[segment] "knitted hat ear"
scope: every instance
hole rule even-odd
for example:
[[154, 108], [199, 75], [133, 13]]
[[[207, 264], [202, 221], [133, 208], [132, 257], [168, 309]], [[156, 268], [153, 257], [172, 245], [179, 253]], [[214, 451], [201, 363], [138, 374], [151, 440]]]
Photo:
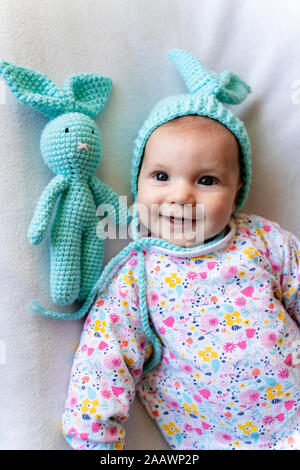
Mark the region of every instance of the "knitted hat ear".
[[220, 102], [231, 104], [238, 104], [243, 101], [251, 90], [250, 88], [239, 76], [228, 71], [224, 71], [219, 75], [203, 66], [198, 59], [191, 54], [183, 50], [172, 50], [167, 52], [167, 56], [171, 61], [184, 80], [191, 94], [194, 94], [198, 92], [215, 95]]
[[228, 71], [223, 71], [219, 76], [220, 86], [216, 94], [216, 96], [221, 102], [229, 104], [239, 104], [244, 101], [244, 100], [251, 91], [250, 86], [243, 81], [239, 76]]
[[112, 82], [110, 78], [99, 76], [92, 73], [88, 74], [82, 73], [83, 74], [73, 75], [66, 79], [63, 86], [63, 90], [67, 95], [72, 96], [74, 102], [73, 107], [73, 111], [81, 112], [92, 117], [96, 116], [104, 106], [110, 94], [112, 86]]
[[26, 68], [9, 63], [3, 60], [0, 60], [0, 73], [3, 77], [13, 93], [14, 93], [19, 101], [32, 107], [38, 110], [49, 117], [53, 117], [59, 113], [64, 99], [62, 92], [47, 76]]

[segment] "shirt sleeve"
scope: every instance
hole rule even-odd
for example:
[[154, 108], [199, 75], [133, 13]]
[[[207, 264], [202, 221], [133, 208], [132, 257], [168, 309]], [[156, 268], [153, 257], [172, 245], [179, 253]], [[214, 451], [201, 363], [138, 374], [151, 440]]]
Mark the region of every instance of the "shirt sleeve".
[[135, 396], [135, 385], [140, 379], [145, 361], [149, 358], [152, 352], [152, 345], [143, 332], [138, 307], [138, 289], [133, 267], [135, 259], [133, 258], [119, 270], [107, 287], [96, 299], [88, 315], [84, 325], [80, 343], [74, 358], [69, 387], [63, 418], [63, 433], [70, 446], [77, 450], [124, 450], [125, 432], [121, 424], [129, 417], [129, 408]]
[[296, 323], [300, 326], [300, 243], [299, 239], [288, 231], [284, 231], [285, 237], [284, 251], [283, 270], [281, 274], [280, 282], [282, 290], [282, 301], [287, 311]]

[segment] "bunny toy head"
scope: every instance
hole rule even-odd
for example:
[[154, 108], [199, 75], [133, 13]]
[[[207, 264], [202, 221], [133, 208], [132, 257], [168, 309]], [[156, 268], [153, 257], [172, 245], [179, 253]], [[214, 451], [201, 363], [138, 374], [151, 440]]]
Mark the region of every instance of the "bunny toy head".
[[0, 60], [0, 72], [19, 101], [38, 110], [51, 119], [46, 126], [41, 137], [41, 153], [46, 164], [54, 173], [71, 179], [76, 178], [85, 179], [93, 174], [101, 158], [101, 137], [98, 129], [93, 119], [104, 106], [109, 96], [112, 85], [112, 79], [90, 73], [83, 73], [71, 76], [66, 79], [61, 89], [46, 76], [32, 70]]
[[42, 156], [48, 167], [56, 174], [72, 179], [86, 179], [93, 174], [101, 159], [101, 138], [100, 133], [93, 119], [86, 115], [77, 112], [62, 114], [49, 122], [43, 130], [40, 143]]

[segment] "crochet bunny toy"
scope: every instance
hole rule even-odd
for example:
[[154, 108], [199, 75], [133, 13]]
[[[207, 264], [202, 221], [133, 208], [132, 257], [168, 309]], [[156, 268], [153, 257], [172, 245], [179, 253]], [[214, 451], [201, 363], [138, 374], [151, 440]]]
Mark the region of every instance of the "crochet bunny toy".
[[60, 304], [69, 304], [76, 300], [84, 301], [98, 278], [102, 267], [104, 247], [104, 241], [96, 230], [99, 219], [96, 214], [96, 208], [101, 204], [110, 204], [115, 208], [117, 224], [127, 224], [127, 208], [119, 200], [119, 196], [107, 185], [96, 177], [94, 173], [101, 159], [101, 136], [93, 119], [104, 106], [109, 96], [112, 85], [112, 79], [90, 73], [83, 73], [67, 77], [61, 90], [46, 76], [26, 68], [0, 60], [0, 72], [8, 85], [19, 101], [38, 110], [48, 117], [50, 121], [43, 130], [40, 143], [41, 153], [46, 164], [56, 175], [50, 182], [40, 197], [28, 231], [28, 238], [31, 244], [36, 245], [43, 240], [53, 212], [56, 201], [60, 196], [55, 219], [52, 227], [50, 253], [51, 274], [50, 278], [51, 296], [54, 302]]

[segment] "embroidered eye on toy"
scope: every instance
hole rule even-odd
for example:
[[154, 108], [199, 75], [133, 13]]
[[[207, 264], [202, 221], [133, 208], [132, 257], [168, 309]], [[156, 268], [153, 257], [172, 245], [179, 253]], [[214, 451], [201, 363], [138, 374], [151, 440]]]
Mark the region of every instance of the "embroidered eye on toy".
[[42, 133], [40, 143], [41, 153], [45, 163], [56, 175], [46, 187], [39, 200], [28, 231], [28, 238], [31, 244], [36, 245], [42, 241], [49, 225], [56, 202], [59, 199], [51, 232], [50, 251], [50, 282], [51, 296], [54, 302], [60, 304], [69, 304], [76, 300], [84, 301], [100, 274], [103, 262], [104, 240], [99, 238], [96, 229], [99, 219], [96, 214], [97, 207], [101, 204], [111, 204], [115, 209], [117, 224], [126, 224], [128, 219], [127, 208], [120, 203], [118, 195], [107, 185], [96, 177], [94, 173], [101, 159], [101, 135], [93, 119], [103, 108], [110, 94], [112, 83], [111, 79], [91, 73], [83, 73], [71, 76], [66, 79], [61, 89], [46, 76], [26, 68], [12, 64], [2, 60], [0, 64], [0, 72], [7, 84], [20, 102], [28, 105], [43, 113], [50, 119]]

